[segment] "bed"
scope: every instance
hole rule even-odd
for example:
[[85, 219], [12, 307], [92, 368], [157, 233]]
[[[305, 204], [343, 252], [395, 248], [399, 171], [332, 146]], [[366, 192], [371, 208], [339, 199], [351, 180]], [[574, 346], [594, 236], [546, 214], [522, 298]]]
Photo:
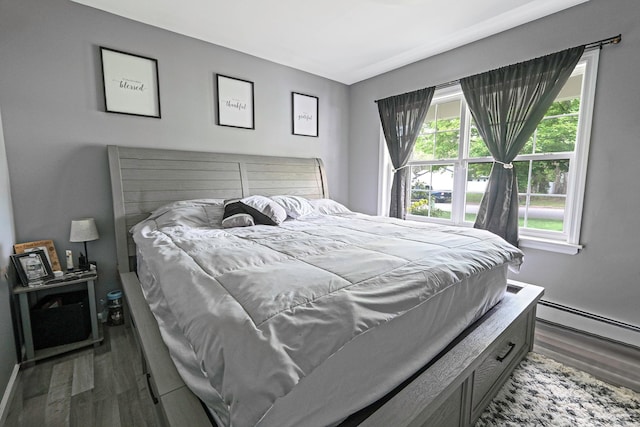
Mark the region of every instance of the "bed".
[[[504, 379], [530, 348], [536, 304], [542, 289], [531, 285], [510, 286], [507, 293], [506, 270], [520, 261], [519, 252], [486, 232], [370, 217], [338, 208], [272, 226], [263, 225], [239, 228], [202, 227], [199, 221], [220, 222], [212, 212], [221, 209], [222, 199], [285, 195], [329, 203], [325, 170], [320, 160], [133, 148], [112, 146], [108, 148], [112, 182], [119, 272], [129, 309], [131, 324], [135, 327], [150, 390], [160, 418], [165, 425], [331, 425], [421, 425], [468, 425], [475, 420]], [[460, 261], [473, 252], [476, 258], [470, 263]]]

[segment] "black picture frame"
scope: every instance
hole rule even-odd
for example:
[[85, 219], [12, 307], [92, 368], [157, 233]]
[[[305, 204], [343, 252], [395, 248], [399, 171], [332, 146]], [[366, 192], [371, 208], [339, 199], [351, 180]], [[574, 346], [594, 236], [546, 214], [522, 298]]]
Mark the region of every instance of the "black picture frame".
[[100, 55], [103, 78], [103, 87], [105, 111], [111, 113], [156, 118], [161, 119], [159, 78], [158, 69], [158, 63], [156, 59], [100, 46]]
[[[54, 274], [43, 249], [38, 249], [33, 251], [17, 254], [10, 255], [11, 259], [20, 281], [23, 286], [40, 283], [54, 278]], [[35, 260], [35, 262], [31, 264], [30, 260]]]
[[224, 75], [220, 74], [216, 74], [216, 111], [217, 125], [237, 128], [250, 129], [255, 129], [254, 83], [250, 81]]
[[292, 92], [292, 134], [296, 135], [312, 137], [319, 137], [319, 98], [315, 96], [296, 92]]

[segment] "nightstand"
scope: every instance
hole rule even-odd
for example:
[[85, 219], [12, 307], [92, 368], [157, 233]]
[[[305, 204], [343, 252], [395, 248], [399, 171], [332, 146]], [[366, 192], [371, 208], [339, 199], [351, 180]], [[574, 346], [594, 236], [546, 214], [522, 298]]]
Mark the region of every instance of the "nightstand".
[[[25, 358], [22, 362], [27, 363], [32, 362], [91, 345], [98, 346], [102, 340], [98, 327], [97, 314], [95, 298], [95, 282], [98, 277], [97, 272], [85, 272], [81, 273], [71, 273], [42, 285], [26, 287], [18, 285], [13, 288], [13, 294], [19, 297], [21, 321], [26, 352]], [[29, 294], [47, 290], [56, 289], [66, 293], [82, 287], [86, 287], [89, 308], [91, 329], [90, 336], [86, 339], [66, 344], [35, 350], [34, 345], [31, 317], [31, 308], [29, 304]]]

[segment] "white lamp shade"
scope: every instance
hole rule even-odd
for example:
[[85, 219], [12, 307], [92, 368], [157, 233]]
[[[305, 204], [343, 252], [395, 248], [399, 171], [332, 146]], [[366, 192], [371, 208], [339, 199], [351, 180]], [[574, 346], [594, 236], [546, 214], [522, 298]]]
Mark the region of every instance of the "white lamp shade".
[[94, 218], [82, 218], [84, 219], [72, 220], [71, 226], [70, 237], [70, 242], [82, 242], [91, 241], [99, 239], [99, 234], [95, 222]]

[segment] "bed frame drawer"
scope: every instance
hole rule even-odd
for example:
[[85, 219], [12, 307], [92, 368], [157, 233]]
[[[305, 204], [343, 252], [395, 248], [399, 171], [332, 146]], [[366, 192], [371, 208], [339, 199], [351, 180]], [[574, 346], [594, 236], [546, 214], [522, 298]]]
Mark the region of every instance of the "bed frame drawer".
[[494, 393], [489, 393], [494, 389], [499, 389], [506, 378], [510, 374], [512, 365], [520, 360], [522, 356], [529, 351], [529, 344], [527, 338], [527, 324], [528, 318], [521, 318], [510, 327], [497, 345], [495, 350], [486, 358], [474, 372], [473, 378], [472, 395], [472, 418], [479, 414], [479, 410], [484, 408], [485, 401], [493, 398]]
[[426, 426], [451, 427], [459, 427], [461, 424], [461, 416], [463, 412], [462, 408], [463, 406], [463, 388], [465, 384], [462, 384], [454, 391], [450, 397], [445, 400], [426, 421], [423, 425]]
[[504, 383], [514, 368], [532, 348], [536, 304], [544, 290], [538, 286], [510, 283], [508, 292], [502, 301], [485, 315], [481, 322], [457, 339], [447, 352], [361, 423], [360, 427], [383, 427], [447, 426], [472, 427], [479, 416]]

